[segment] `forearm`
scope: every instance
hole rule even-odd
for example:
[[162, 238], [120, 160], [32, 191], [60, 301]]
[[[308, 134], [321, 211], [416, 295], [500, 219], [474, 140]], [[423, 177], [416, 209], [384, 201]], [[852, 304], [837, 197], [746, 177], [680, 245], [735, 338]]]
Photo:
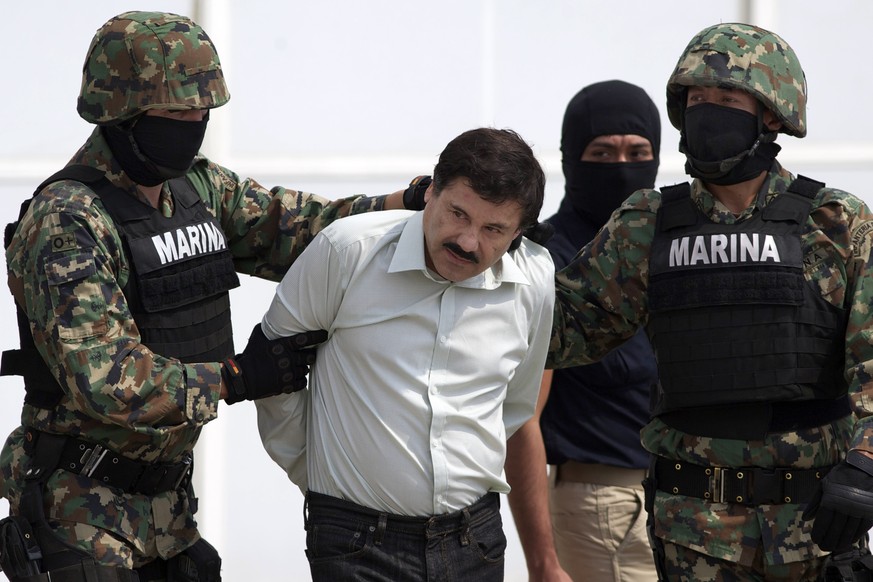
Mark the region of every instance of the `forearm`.
[[559, 567], [554, 545], [548, 498], [548, 482], [546, 470], [546, 455], [538, 420], [533, 418], [520, 428], [508, 441], [505, 468], [507, 479], [512, 489], [508, 496], [509, 503], [525, 556], [529, 573], [532, 579], [540, 580], [544, 577], [543, 573]]
[[272, 280], [278, 281], [316, 235], [335, 220], [351, 215], [367, 212], [403, 208], [402, 191], [376, 196], [359, 195], [330, 199], [314, 194], [282, 187], [268, 189], [251, 179], [242, 179], [225, 168], [210, 163], [197, 169], [191, 179], [202, 181], [203, 189], [224, 193], [219, 199], [214, 199], [222, 228], [227, 235], [229, 248], [234, 255], [237, 271]]

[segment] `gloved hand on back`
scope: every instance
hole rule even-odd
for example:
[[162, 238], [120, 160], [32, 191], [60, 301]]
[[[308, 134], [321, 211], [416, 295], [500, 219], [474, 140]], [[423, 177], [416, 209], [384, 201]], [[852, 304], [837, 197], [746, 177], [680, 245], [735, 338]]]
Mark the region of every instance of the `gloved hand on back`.
[[223, 362], [222, 374], [227, 390], [226, 403], [231, 404], [244, 400], [254, 400], [283, 393], [295, 392], [305, 388], [310, 366], [315, 360], [315, 346], [327, 340], [327, 331], [317, 330], [271, 340], [266, 337], [259, 323], [254, 328], [243, 352]]

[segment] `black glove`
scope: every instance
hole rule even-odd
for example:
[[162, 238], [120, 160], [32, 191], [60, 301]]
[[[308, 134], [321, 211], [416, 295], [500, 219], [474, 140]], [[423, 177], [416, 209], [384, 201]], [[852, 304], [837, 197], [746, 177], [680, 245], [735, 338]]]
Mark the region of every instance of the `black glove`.
[[538, 223], [524, 231], [524, 236], [534, 242], [540, 245], [544, 245], [555, 233], [555, 229], [553, 225], [547, 222], [538, 222]]
[[315, 346], [327, 340], [327, 332], [323, 330], [312, 331], [272, 340], [266, 338], [259, 323], [254, 328], [243, 352], [223, 362], [222, 375], [228, 390], [225, 402], [231, 404], [244, 400], [253, 400], [282, 393], [296, 392], [305, 388], [310, 365], [315, 361]]
[[847, 551], [873, 527], [873, 460], [858, 451], [850, 451], [844, 461], [830, 470], [823, 480], [820, 488], [808, 505], [803, 514], [803, 519], [808, 520], [815, 517], [811, 534], [812, 540], [824, 551]]
[[410, 182], [409, 187], [403, 192], [403, 203], [405, 208], [409, 210], [423, 210], [425, 206], [424, 194], [427, 189], [432, 182], [431, 176], [427, 175], [422, 175], [415, 178]]

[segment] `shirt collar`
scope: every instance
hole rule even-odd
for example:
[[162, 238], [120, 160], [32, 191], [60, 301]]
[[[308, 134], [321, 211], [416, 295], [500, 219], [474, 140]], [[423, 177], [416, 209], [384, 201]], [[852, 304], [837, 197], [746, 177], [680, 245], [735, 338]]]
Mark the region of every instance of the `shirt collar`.
[[[435, 281], [448, 284], [452, 283], [441, 278], [426, 266], [424, 247], [423, 212], [417, 212], [407, 219], [400, 234], [388, 272], [421, 271], [429, 278]], [[466, 280], [453, 283], [459, 286], [471, 288], [494, 289], [505, 283], [531, 284], [528, 279], [513, 259], [511, 254], [506, 252], [497, 263], [482, 273]]]

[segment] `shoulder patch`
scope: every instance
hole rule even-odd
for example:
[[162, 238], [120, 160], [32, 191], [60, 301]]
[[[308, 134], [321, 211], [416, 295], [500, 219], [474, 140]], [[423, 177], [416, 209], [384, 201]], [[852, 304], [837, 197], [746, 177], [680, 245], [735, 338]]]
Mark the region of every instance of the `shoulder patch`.
[[51, 237], [51, 248], [52, 252], [66, 252], [77, 249], [78, 245], [75, 235], [72, 233], [63, 233], [59, 234], [56, 234]]
[[869, 235], [873, 230], [873, 220], [868, 220], [858, 225], [853, 231], [851, 237], [852, 251], [854, 257], [859, 257], [863, 254], [870, 254], [868, 253], [864, 253], [864, 249], [869, 249], [871, 243]]

